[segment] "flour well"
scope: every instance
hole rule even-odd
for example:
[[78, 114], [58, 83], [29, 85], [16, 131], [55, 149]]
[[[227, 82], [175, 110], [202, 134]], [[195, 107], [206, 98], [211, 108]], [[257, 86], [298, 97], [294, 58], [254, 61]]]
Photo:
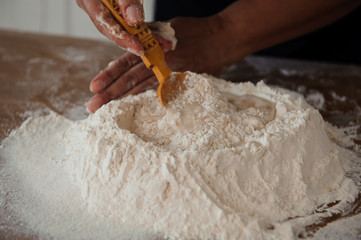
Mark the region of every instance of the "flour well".
[[[256, 85], [249, 83], [234, 84], [208, 76], [189, 73], [186, 83], [188, 89], [164, 109], [157, 100], [155, 91], [148, 91], [139, 95], [111, 102], [83, 121], [71, 121], [52, 113], [48, 116], [29, 118], [19, 129], [14, 131], [1, 145], [1, 156], [6, 159], [6, 169], [16, 169], [21, 172], [17, 177], [22, 179], [23, 188], [34, 195], [47, 206], [46, 202], [50, 200], [57, 208], [77, 209], [82, 232], [68, 229], [67, 235], [62, 235], [57, 231], [46, 230], [46, 234], [57, 237], [88, 238], [98, 239], [100, 235], [91, 234], [106, 225], [108, 237], [141, 239], [137, 233], [151, 233], [175, 239], [293, 239], [304, 225], [320, 217], [341, 209], [354, 200], [359, 190], [351, 179], [345, 177], [345, 173], [350, 169], [349, 161], [355, 158], [353, 153], [338, 146], [328, 137], [337, 138], [339, 133], [323, 122], [321, 115], [298, 95], [284, 90], [271, 89], [261, 82]], [[55, 223], [38, 220], [36, 225], [29, 215], [15, 208], [14, 212], [40, 233]], [[341, 202], [330, 208], [321, 207], [336, 200]], [[119, 223], [134, 227], [131, 231], [126, 227], [116, 230]], [[58, 203], [53, 202], [51, 191], [58, 193]], [[45, 210], [41, 215], [52, 215], [50, 210]], [[32, 173], [31, 166], [39, 171]], [[312, 214], [317, 209], [321, 212]], [[297, 221], [289, 220], [297, 217]]]

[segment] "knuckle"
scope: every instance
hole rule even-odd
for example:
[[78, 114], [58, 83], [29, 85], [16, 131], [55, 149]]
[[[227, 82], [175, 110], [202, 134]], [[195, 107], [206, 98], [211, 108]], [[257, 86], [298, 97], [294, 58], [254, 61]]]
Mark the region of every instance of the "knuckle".
[[112, 70], [113, 69], [107, 68], [103, 70], [103, 74], [107, 77], [106, 78], [110, 80], [110, 81], [115, 80], [116, 76], [114, 76], [114, 74]]
[[138, 59], [136, 57], [135, 59], [133, 54], [126, 54], [122, 60], [122, 62], [124, 65], [126, 69], [130, 69], [131, 68], [138, 63]]
[[139, 80], [138, 76], [135, 74], [128, 74], [126, 75], [125, 75], [123, 79], [124, 83], [126, 83], [126, 89], [129, 90], [133, 88], [137, 85], [137, 83]]

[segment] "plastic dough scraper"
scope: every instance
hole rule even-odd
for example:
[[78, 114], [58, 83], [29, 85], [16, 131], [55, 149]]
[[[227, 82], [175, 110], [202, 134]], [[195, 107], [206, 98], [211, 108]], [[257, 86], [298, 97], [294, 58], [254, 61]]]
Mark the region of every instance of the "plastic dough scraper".
[[186, 73], [180, 73], [174, 74], [171, 78], [171, 71], [166, 63], [164, 59], [164, 53], [157, 40], [155, 39], [147, 25], [143, 22], [140, 26], [136, 27], [129, 26], [121, 15], [118, 3], [118, 0], [102, 0], [103, 3], [111, 13], [118, 23], [120, 23], [125, 30], [132, 35], [139, 39], [142, 44], [144, 48], [144, 56], [141, 57], [145, 65], [154, 72], [158, 80], [159, 84], [157, 91], [157, 95], [160, 102], [163, 107], [176, 96], [180, 91], [185, 89], [184, 81]]

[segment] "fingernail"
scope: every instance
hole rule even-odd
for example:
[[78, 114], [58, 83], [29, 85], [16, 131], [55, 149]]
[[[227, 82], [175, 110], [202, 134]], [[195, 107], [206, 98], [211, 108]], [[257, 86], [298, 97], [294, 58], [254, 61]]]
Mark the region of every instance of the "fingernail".
[[85, 104], [87, 113], [92, 114], [94, 112], [91, 112], [87, 105], [87, 103]]
[[140, 9], [139, 5], [135, 4], [132, 4], [126, 9], [126, 13], [127, 19], [132, 26], [136, 25], [142, 22], [143, 20], [143, 16], [142, 9]]
[[98, 109], [103, 105], [103, 102], [101, 98], [97, 96], [95, 96], [91, 98], [86, 104], [87, 107], [90, 112], [94, 112]]
[[127, 51], [131, 53], [141, 57], [144, 56], [144, 51], [143, 50], [138, 52], [135, 50], [131, 48], [127, 48]]

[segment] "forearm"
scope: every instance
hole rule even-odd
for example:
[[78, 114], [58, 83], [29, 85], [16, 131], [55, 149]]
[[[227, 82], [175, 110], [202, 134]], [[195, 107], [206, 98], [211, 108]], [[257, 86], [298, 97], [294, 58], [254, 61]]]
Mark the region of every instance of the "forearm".
[[214, 17], [221, 21], [223, 26], [220, 34], [218, 34], [218, 41], [223, 43], [224, 48], [230, 50], [224, 52], [228, 61], [236, 61], [248, 55], [260, 50], [291, 39], [313, 31], [333, 22], [347, 14], [359, 5], [361, 1], [349, 0], [315, 0], [311, 1], [299, 0], [275, 0], [271, 1], [257, 0], [239, 0], [223, 11]]

